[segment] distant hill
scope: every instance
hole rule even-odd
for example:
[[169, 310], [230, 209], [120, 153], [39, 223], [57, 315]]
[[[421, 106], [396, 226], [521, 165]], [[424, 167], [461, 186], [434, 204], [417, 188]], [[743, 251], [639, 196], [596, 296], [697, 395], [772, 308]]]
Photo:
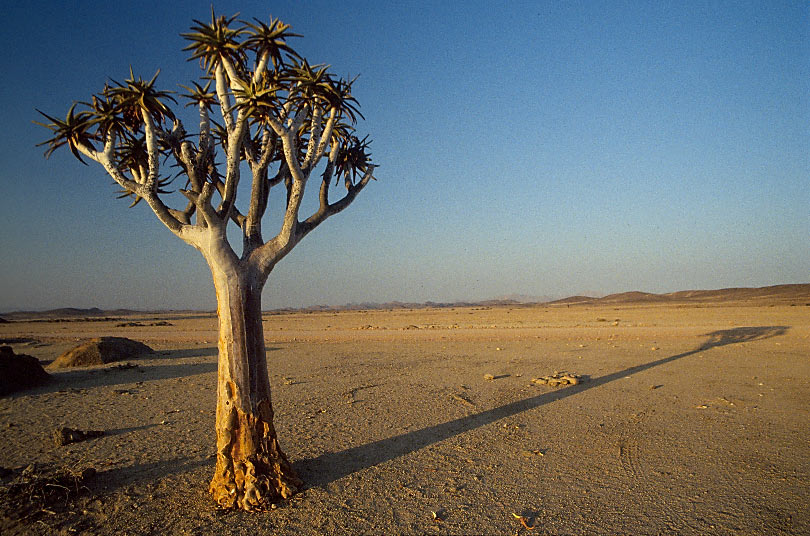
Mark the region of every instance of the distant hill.
[[810, 300], [810, 284], [789, 284], [755, 288], [729, 288], [714, 290], [689, 290], [658, 294], [635, 291], [607, 295], [601, 298], [595, 298], [584, 296], [576, 296], [550, 302], [545, 305], [570, 305], [593, 304], [597, 305], [620, 304], [669, 303], [707, 303], [740, 302], [746, 301], [759, 302], [767, 301], [776, 302], [796, 302]]
[[[592, 297], [579, 295], [551, 301], [539, 302], [537, 298], [517, 295], [482, 301], [436, 302], [429, 301], [417, 303], [413, 302], [360, 303], [337, 306], [320, 305], [302, 308], [286, 308], [269, 311], [274, 313], [355, 310], [386, 310], [432, 308], [489, 307], [521, 306], [526, 307], [538, 305], [549, 306], [610, 305], [626, 304], [731, 303], [739, 302], [762, 303], [783, 303], [810, 304], [810, 284], [788, 284], [754, 288], [729, 288], [713, 290], [688, 290], [659, 294], [635, 291], [612, 294], [602, 297]], [[2, 314], [0, 320], [13, 321], [17, 320], [70, 321], [86, 319], [100, 321], [134, 315], [174, 313], [180, 315], [196, 315], [213, 313], [200, 311], [138, 311], [127, 309], [104, 310], [97, 308], [60, 308], [44, 311], [20, 311]]]
[[551, 301], [541, 301], [537, 298], [516, 294], [483, 301], [434, 302], [430, 301], [418, 303], [408, 302], [367, 303], [351, 304], [340, 306], [328, 306], [322, 305], [297, 309], [285, 309], [279, 311], [325, 311], [348, 310], [384, 310], [430, 308], [474, 307], [523, 306], [541, 305], [548, 306], [593, 304], [598, 305], [624, 304], [685, 303], [710, 303], [752, 301], [757, 302], [765, 301], [780, 302], [810, 302], [810, 284], [791, 284], [756, 288], [731, 288], [715, 290], [690, 290], [659, 294], [635, 291], [612, 294], [602, 297], [594, 297], [579, 295]]
[[581, 304], [585, 304], [592, 303], [599, 299], [599, 298], [592, 297], [580, 295], [577, 295], [557, 300], [546, 302], [545, 305], [562, 305]]
[[64, 321], [81, 320], [97, 320], [99, 321], [127, 316], [148, 314], [157, 312], [139, 311], [128, 309], [121, 309], [103, 310], [99, 308], [74, 308], [68, 307], [39, 311], [17, 311], [4, 313], [0, 316], [7, 321], [22, 320], [36, 320], [47, 321], [60, 320]]

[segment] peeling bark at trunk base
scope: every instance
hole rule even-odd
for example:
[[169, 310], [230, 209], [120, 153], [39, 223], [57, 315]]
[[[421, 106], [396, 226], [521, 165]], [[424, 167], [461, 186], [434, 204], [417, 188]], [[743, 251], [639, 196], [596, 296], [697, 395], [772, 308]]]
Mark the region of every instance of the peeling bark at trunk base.
[[[230, 426], [226, 429], [218, 429], [218, 442], [221, 446], [217, 455], [217, 463], [215, 473], [208, 490], [218, 505], [223, 508], [236, 508], [248, 511], [264, 509], [272, 504], [291, 497], [300, 490], [303, 485], [279, 445], [272, 422], [272, 412], [269, 408], [269, 402], [264, 401], [259, 413], [270, 413], [270, 419], [266, 420], [260, 416], [246, 414], [234, 408], [225, 420]], [[230, 435], [230, 441], [223, 445], [221, 441]]]
[[260, 510], [294, 495], [303, 485], [280, 447], [273, 422], [274, 416], [266, 360], [261, 311], [261, 292], [265, 278], [243, 266], [222, 261], [210, 261], [218, 300], [219, 334], [219, 351], [216, 423], [217, 441], [217, 465], [208, 491], [221, 508], [235, 508], [247, 511]]

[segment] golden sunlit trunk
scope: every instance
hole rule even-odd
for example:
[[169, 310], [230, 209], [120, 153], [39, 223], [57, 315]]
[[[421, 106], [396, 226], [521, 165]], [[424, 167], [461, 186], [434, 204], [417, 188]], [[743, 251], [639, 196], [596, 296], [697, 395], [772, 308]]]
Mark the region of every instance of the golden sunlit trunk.
[[217, 450], [216, 470], [208, 490], [220, 507], [256, 510], [290, 497], [301, 488], [302, 484], [279, 445], [273, 423], [274, 416], [267, 370], [261, 313], [261, 292], [264, 279], [234, 270], [219, 270], [212, 265], [218, 303], [219, 331], [219, 354], [216, 420]]

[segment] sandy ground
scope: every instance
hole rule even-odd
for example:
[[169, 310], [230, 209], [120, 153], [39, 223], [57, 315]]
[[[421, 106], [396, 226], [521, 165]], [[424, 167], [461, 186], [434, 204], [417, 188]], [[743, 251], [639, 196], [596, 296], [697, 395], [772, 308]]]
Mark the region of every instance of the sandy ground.
[[[171, 314], [126, 318], [146, 324], [162, 319], [172, 326], [115, 327], [119, 322], [17, 322], [0, 325], [0, 339], [17, 339], [12, 348], [48, 362], [83, 339], [104, 335], [124, 336], [150, 344], [159, 353], [130, 361], [135, 367], [106, 366], [54, 373], [51, 385], [0, 399], [0, 466], [16, 470], [1, 480], [8, 485], [26, 465], [38, 472], [97, 469], [77, 496], [22, 510], [2, 503], [1, 534], [611, 534], [810, 534], [810, 307], [803, 303], [793, 305], [614, 306], [465, 308], [403, 311], [329, 312], [266, 315], [265, 328], [277, 426], [283, 446], [308, 486], [300, 496], [265, 513], [249, 514], [214, 510], [205, 490], [213, 469], [217, 323], [212, 316], [180, 317]], [[60, 426], [105, 432], [102, 437], [57, 448], [50, 437]], [[587, 379], [578, 385], [556, 388], [532, 384], [531, 378], [568, 371]], [[513, 515], [524, 516], [530, 531]]]

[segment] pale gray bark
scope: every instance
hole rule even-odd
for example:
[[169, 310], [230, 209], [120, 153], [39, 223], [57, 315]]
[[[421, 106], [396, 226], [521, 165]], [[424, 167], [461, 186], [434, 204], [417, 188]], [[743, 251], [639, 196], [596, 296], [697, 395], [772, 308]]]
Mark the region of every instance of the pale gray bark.
[[[140, 108], [145, 155], [121, 161], [131, 139], [111, 130], [91, 136], [70, 138], [71, 147], [102, 166], [120, 188], [137, 200], [143, 199], [158, 219], [174, 234], [200, 252], [209, 266], [217, 297], [219, 324], [219, 348], [217, 422], [217, 469], [209, 490], [221, 506], [250, 509], [294, 493], [301, 484], [279, 447], [274, 428], [261, 316], [261, 292], [273, 268], [308, 234], [324, 221], [348, 207], [373, 177], [374, 165], [368, 164], [357, 182], [344, 176], [345, 194], [330, 202], [330, 185], [334, 178], [341, 141], [334, 130], [346, 135], [346, 127], [339, 124], [343, 111], [332, 99], [312, 100], [293, 98], [301, 82], [286, 87], [286, 98], [270, 116], [250, 117], [243, 88], [264, 82], [261, 73], [267, 69], [271, 54], [264, 50], [256, 60], [254, 72], [244, 72], [244, 65], [234, 66], [224, 55], [213, 66], [214, 92], [198, 102], [199, 134], [196, 146], [179, 120], [174, 120], [169, 131], [163, 109]], [[162, 157], [169, 154], [189, 182], [181, 191], [186, 206], [170, 207], [161, 186]], [[275, 235], [265, 240], [263, 222], [272, 190], [277, 187], [286, 198], [286, 206]], [[317, 211], [302, 218], [300, 211], [310, 177], [326, 155], [326, 162], [319, 186]], [[250, 195], [245, 214], [236, 207], [243, 158], [251, 171]], [[242, 255], [237, 255], [227, 237], [230, 224], [238, 225], [242, 235]], [[217, 108], [224, 132], [216, 131], [210, 110]], [[215, 163], [217, 139], [222, 143], [224, 162]], [[341, 96], [348, 86], [339, 85]], [[163, 170], [164, 177], [177, 171]]]

